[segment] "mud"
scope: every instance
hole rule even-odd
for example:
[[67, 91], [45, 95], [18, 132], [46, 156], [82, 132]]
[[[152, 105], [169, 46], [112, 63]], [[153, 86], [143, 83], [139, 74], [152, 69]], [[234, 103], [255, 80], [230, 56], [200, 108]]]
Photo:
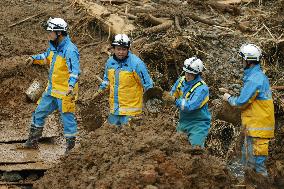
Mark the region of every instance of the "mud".
[[85, 139], [81, 141], [81, 148], [72, 152], [62, 163], [47, 171], [45, 175], [34, 187], [37, 188], [143, 188], [147, 187], [170, 188], [230, 188], [233, 179], [222, 161], [205, 153], [200, 155], [191, 155], [191, 147], [187, 141], [187, 137], [181, 134], [177, 134], [170, 116], [163, 116], [161, 115], [156, 118], [150, 118], [146, 121], [142, 120], [141, 126], [126, 126], [120, 129], [105, 124], [94, 132], [91, 132]]

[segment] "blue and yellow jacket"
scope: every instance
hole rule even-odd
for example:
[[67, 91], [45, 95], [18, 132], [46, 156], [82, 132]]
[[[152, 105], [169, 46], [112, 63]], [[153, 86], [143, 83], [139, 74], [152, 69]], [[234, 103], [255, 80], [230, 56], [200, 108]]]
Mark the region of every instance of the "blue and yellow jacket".
[[270, 88], [269, 81], [265, 74], [261, 71], [260, 65], [256, 65], [244, 71], [244, 77], [243, 79], [244, 85], [241, 91], [240, 96], [236, 97], [230, 97], [229, 102], [232, 106], [236, 106], [241, 108], [242, 112], [241, 114], [243, 127], [244, 126], [248, 134], [248, 136], [264, 138], [274, 138], [274, 127], [275, 123], [274, 112], [274, 108], [271, 89]]
[[32, 56], [34, 64], [44, 64], [44, 60], [46, 57], [47, 62], [50, 66], [49, 74], [48, 79], [48, 85], [46, 89], [46, 93], [54, 97], [62, 99], [66, 97], [66, 93], [69, 86], [74, 86], [74, 93], [77, 94], [78, 92], [78, 83], [77, 83], [79, 75], [80, 75], [79, 54], [77, 47], [73, 44], [67, 35], [56, 48], [51, 40], [47, 51], [41, 54], [36, 55]]
[[109, 87], [110, 93], [109, 97], [110, 111], [112, 114], [119, 115], [128, 115], [132, 116], [137, 115], [142, 113], [143, 92], [153, 87], [153, 82], [143, 61], [135, 55], [129, 51], [126, 59], [122, 60], [118, 60], [116, 57], [112, 56], [108, 59], [106, 63], [104, 77], [103, 81], [100, 86], [100, 89], [103, 90]]
[[187, 82], [184, 76], [178, 79], [174, 85], [171, 90], [170, 94], [176, 98], [176, 106], [180, 109], [180, 114], [179, 127], [184, 127], [184, 129], [187, 127], [198, 127], [209, 128], [210, 126], [211, 117], [210, 113], [208, 109], [209, 91], [208, 87], [198, 74], [195, 79], [191, 81]]

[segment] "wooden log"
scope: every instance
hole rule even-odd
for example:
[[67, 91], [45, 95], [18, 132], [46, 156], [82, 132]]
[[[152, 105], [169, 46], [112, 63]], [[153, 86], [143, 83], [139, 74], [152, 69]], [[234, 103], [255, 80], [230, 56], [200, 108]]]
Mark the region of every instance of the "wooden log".
[[230, 5], [235, 4], [248, 3], [256, 1], [254, 0], [221, 0], [223, 1], [218, 1], [219, 4]]
[[271, 89], [274, 90], [284, 90], [284, 86], [272, 86]]
[[168, 29], [173, 25], [173, 21], [171, 20], [169, 20], [159, 25], [155, 26], [152, 27], [144, 30], [144, 32], [149, 34], [150, 33], [157, 33]]
[[188, 17], [193, 20], [196, 21], [209, 25], [215, 25], [219, 26], [221, 25], [211, 20], [200, 17], [195, 14], [191, 13], [186, 15], [188, 16]]
[[103, 6], [99, 5], [96, 3], [83, 0], [74, 0], [74, 4], [85, 9], [87, 13], [95, 19], [101, 26], [103, 30], [107, 33], [115, 34], [122, 33], [128, 34], [135, 29], [135, 27], [129, 20], [125, 18], [125, 19], [120, 16], [110, 12], [110, 11]]
[[160, 18], [155, 17], [150, 14], [146, 15], [142, 15], [142, 18], [148, 21], [154, 25], [157, 25], [149, 28], [147, 28], [143, 31], [148, 34], [151, 33], [157, 33], [168, 29], [173, 25], [173, 21], [168, 19]]

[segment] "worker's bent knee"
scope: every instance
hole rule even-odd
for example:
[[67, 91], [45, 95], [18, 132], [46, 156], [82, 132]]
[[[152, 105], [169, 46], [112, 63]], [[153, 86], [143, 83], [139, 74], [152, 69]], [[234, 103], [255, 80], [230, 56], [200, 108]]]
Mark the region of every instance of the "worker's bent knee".
[[189, 141], [192, 146], [199, 146], [203, 148], [204, 148], [205, 141], [207, 134], [206, 136], [202, 135], [189, 135], [188, 138]]

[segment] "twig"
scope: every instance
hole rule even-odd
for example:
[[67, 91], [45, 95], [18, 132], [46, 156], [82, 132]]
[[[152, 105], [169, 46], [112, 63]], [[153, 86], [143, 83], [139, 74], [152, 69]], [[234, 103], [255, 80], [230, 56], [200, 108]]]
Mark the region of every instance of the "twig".
[[97, 75], [95, 75], [96, 79], [100, 81], [100, 82], [104, 82], [102, 81], [104, 80]]
[[275, 38], [272, 34], [268, 27], [263, 23], [263, 25], [273, 39], [276, 40]]
[[95, 42], [93, 43], [87, 44], [81, 47], [79, 51], [80, 52], [84, 49], [91, 46], [97, 45], [103, 42], [101, 41], [97, 42]]
[[109, 41], [111, 33], [111, 29], [109, 25], [108, 30], [108, 34], [107, 41]]
[[128, 5], [126, 5], [125, 10], [125, 12], [123, 13], [128, 14]]
[[211, 55], [203, 51], [196, 48], [195, 49], [195, 50], [206, 55], [210, 57], [213, 57]]
[[252, 35], [251, 36], [253, 37], [257, 35], [264, 27], [263, 25], [260, 29], [257, 29], [259, 30]]
[[128, 2], [125, 0], [100, 0], [100, 2], [104, 3], [108, 3], [108, 1], [111, 5], [112, 3], [115, 4], [122, 4]]
[[176, 15], [175, 17], [175, 24], [177, 29], [181, 32], [182, 30], [180, 26], [178, 17]]
[[35, 15], [30, 16], [18, 22], [12, 24], [7, 27], [10, 27], [8, 28], [13, 27], [27, 21], [31, 19], [46, 13], [47, 12], [43, 12], [39, 13]]
[[126, 16], [130, 19], [134, 19], [134, 20], [138, 18], [138, 17], [132, 14], [122, 12], [118, 12], [118, 14], [125, 16]]
[[218, 25], [214, 25], [212, 26], [218, 28], [228, 30], [234, 33], [235, 33], [235, 31], [227, 27], [225, 27]]

